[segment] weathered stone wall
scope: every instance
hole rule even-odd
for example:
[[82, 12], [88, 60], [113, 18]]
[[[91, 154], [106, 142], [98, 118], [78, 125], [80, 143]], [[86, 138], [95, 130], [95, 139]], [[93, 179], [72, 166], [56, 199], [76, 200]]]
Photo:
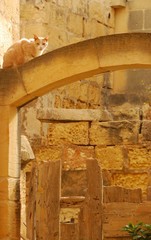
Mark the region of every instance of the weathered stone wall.
[[[109, 7], [109, 3], [107, 1], [99, 0], [94, 1], [90, 0], [82, 1], [83, 0], [73, 1], [75, 0], [67, 1], [38, 1], [21, 1], [21, 36], [26, 37], [32, 37], [35, 32], [38, 35], [49, 35], [49, 46], [47, 50], [48, 51], [73, 43], [103, 35], [109, 34], [114, 32], [114, 11]], [[67, 87], [55, 90], [47, 95], [40, 98], [31, 104], [23, 110], [23, 124], [22, 128], [24, 131], [31, 139], [38, 140], [41, 134], [41, 126], [43, 132], [45, 129], [36, 118], [36, 109], [40, 108], [44, 109], [52, 107], [74, 108], [78, 108], [96, 107], [101, 104], [101, 98], [100, 94], [103, 77], [101, 76], [87, 81], [83, 80], [83, 81], [72, 84]]]
[[[137, 70], [122, 71], [95, 76], [93, 79], [85, 79], [53, 91], [29, 104], [22, 109], [22, 132], [28, 136], [35, 150], [36, 157], [38, 161], [45, 160], [53, 160], [62, 158], [63, 162], [65, 185], [67, 187], [63, 189], [63, 194], [84, 194], [85, 174], [85, 159], [96, 157], [103, 170], [104, 182], [105, 186], [117, 185], [122, 187], [133, 188], [142, 188], [144, 199], [147, 199], [148, 188], [150, 185], [150, 140], [151, 100], [151, 87], [150, 70]], [[22, 36], [31, 37], [33, 33], [49, 36], [49, 46], [48, 51], [72, 43], [86, 39], [113, 33], [143, 31], [147, 32], [151, 30], [148, 11], [151, 9], [151, 5], [150, 1], [125, 1], [125, 7], [109, 8], [109, 1], [65, 1], [60, 1], [27, 1], [22, 1], [21, 12]], [[110, 121], [92, 122], [48, 123], [42, 123], [36, 119], [37, 113], [37, 109], [44, 110], [56, 107], [57, 108], [104, 109], [110, 117]], [[66, 185], [67, 180], [70, 179], [70, 185], [76, 186], [77, 178], [83, 189], [83, 190]]]
[[0, 1], [0, 33], [1, 31], [0, 38], [0, 66], [2, 62], [2, 58], [4, 53], [11, 44], [15, 41], [19, 39], [20, 35], [20, 27], [19, 25], [20, 19], [19, 15], [20, 16], [19, 12], [20, 12], [19, 0], [16, 0], [12, 1]]

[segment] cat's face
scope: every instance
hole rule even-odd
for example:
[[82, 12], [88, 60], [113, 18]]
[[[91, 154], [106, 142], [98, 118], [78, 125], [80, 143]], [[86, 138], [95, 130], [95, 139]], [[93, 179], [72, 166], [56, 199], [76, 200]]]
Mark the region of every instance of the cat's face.
[[37, 37], [37, 35], [34, 35], [34, 40], [36, 47], [39, 52], [43, 52], [48, 45], [48, 37], [42, 38], [44, 37]]

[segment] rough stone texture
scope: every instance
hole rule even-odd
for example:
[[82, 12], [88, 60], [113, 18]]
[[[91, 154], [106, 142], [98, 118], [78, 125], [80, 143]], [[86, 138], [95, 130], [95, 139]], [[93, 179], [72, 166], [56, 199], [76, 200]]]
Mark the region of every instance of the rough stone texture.
[[110, 109], [113, 119], [113, 120], [117, 121], [124, 120], [139, 120], [140, 118], [140, 110], [138, 106], [135, 107], [135, 106], [132, 107], [130, 103], [126, 102], [121, 105], [120, 104], [115, 106], [112, 106], [111, 111]]
[[99, 146], [95, 148], [95, 155], [97, 159], [99, 164], [101, 167], [101, 169], [111, 170], [112, 169], [121, 170], [123, 169], [124, 161], [124, 151], [123, 147], [118, 146], [104, 147], [99, 147]]
[[138, 140], [138, 134], [139, 126], [139, 122], [133, 121], [115, 121], [110, 122], [101, 122], [103, 123], [98, 122], [92, 123], [90, 130], [90, 144], [93, 145], [107, 145], [126, 144], [136, 144]]
[[144, 141], [151, 141], [151, 121], [143, 121], [142, 130], [142, 136]]
[[[140, 188], [142, 189], [143, 194], [147, 194], [146, 193], [148, 182], [148, 174], [146, 173], [130, 173], [126, 174], [120, 173], [114, 173], [112, 176], [111, 184], [113, 185], [120, 186], [125, 188], [129, 188], [133, 189]], [[135, 178], [135, 182], [134, 180]]]
[[143, 114], [143, 119], [146, 120], [151, 120], [151, 108], [150, 104], [146, 103], [147, 104], [144, 104], [142, 108]]
[[150, 147], [134, 146], [132, 146], [128, 147], [130, 146], [127, 147], [128, 151], [129, 165], [130, 169], [146, 170], [150, 168], [151, 164], [151, 149]]
[[89, 126], [87, 122], [83, 122], [79, 123], [55, 123], [49, 124], [48, 135], [48, 145], [54, 145], [71, 144], [82, 145], [86, 145], [89, 143], [88, 134], [88, 126]]
[[35, 155], [36, 159], [38, 162], [41, 161], [53, 161], [60, 160], [62, 155], [62, 151], [63, 151], [62, 147], [58, 146], [44, 146], [40, 147], [41, 148], [35, 150]]

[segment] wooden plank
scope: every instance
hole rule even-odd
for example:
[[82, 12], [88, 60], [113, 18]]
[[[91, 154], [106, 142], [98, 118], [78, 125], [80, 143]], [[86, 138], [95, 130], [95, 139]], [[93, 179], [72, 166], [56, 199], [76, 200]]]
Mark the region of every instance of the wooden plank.
[[61, 240], [79, 240], [79, 224], [77, 223], [61, 223]]
[[104, 204], [104, 209], [103, 234], [105, 238], [114, 238], [127, 237], [127, 233], [123, 231], [121, 231], [122, 227], [131, 222], [135, 224], [139, 222], [150, 223], [151, 215], [151, 202], [149, 201], [150, 202], [136, 203], [129, 203], [123, 202], [119, 203], [108, 203]]
[[107, 121], [112, 120], [111, 114], [106, 110], [94, 109], [62, 109], [55, 108], [47, 110], [43, 111], [39, 110], [37, 113], [37, 118], [41, 121], [47, 122], [58, 121], [80, 121]]
[[59, 240], [59, 223], [60, 201], [60, 181], [61, 177], [60, 170], [60, 161], [55, 161], [57, 162], [48, 161], [50, 162], [45, 162], [40, 164], [38, 167], [38, 185], [37, 194], [36, 215], [36, 231], [37, 239], [45, 240], [48, 239], [55, 240]]
[[69, 197], [61, 197], [60, 204], [61, 208], [81, 208], [84, 203], [85, 199], [85, 197], [81, 196], [71, 196]]
[[26, 173], [26, 195], [26, 215], [27, 233], [27, 238], [31, 240], [34, 240], [35, 238], [36, 216], [36, 200], [37, 182], [36, 171], [36, 167], [34, 167], [31, 172], [32, 173]]
[[98, 163], [96, 160], [92, 159], [93, 160], [88, 160], [86, 161], [87, 171], [87, 176], [88, 188], [86, 197], [87, 217], [86, 215], [87, 221], [86, 228], [88, 231], [88, 236], [87, 240], [102, 240], [102, 191], [103, 187], [102, 182], [102, 176], [100, 168], [98, 165]]
[[78, 221], [79, 223], [79, 240], [89, 240], [89, 228], [88, 215], [89, 217], [88, 212], [88, 203], [87, 205], [85, 201], [85, 205], [81, 208], [79, 215]]
[[126, 202], [141, 203], [142, 201], [142, 193], [141, 189], [127, 189], [117, 186], [107, 186], [109, 187], [104, 187], [103, 197], [103, 201], [104, 203], [115, 202]]
[[147, 189], [147, 200], [150, 201], [151, 201], [151, 187], [150, 185]]

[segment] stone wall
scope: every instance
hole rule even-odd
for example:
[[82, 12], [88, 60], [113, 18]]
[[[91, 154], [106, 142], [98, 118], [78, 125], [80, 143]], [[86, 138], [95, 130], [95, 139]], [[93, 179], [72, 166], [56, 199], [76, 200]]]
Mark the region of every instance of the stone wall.
[[[109, 7], [109, 1], [98, 0], [92, 1], [93, 0], [63, 1], [65, 0], [59, 1], [36, 1], [31, 0], [29, 1], [21, 0], [21, 37], [32, 37], [35, 32], [38, 35], [49, 35], [49, 46], [47, 50], [48, 51], [67, 45], [99, 36], [109, 34], [114, 32], [114, 13], [113, 9]], [[100, 92], [102, 88], [101, 86], [103, 82], [103, 76], [98, 76], [92, 79], [84, 80], [56, 90], [34, 101], [22, 110], [22, 119], [23, 117], [22, 131], [32, 140], [34, 140], [34, 144], [39, 142], [39, 139], [41, 135], [41, 131], [47, 132], [47, 125], [42, 126], [39, 121], [36, 120], [37, 109], [46, 109], [51, 107], [64, 108], [95, 108], [101, 106], [102, 99]]]
[[0, 38], [0, 66], [2, 62], [2, 58], [4, 53], [11, 44], [20, 38], [20, 28], [19, 24], [20, 20], [19, 14], [20, 8], [19, 4], [19, 0], [14, 0], [13, 2], [11, 1], [1, 1], [0, 4], [0, 33], [1, 31]]
[[[96, 157], [103, 170], [104, 182], [105, 186], [117, 185], [122, 187], [131, 188], [137, 188], [141, 187], [144, 199], [148, 198], [147, 194], [150, 184], [150, 143], [151, 139], [149, 134], [150, 130], [151, 110], [151, 87], [150, 70], [135, 70], [122, 71], [95, 76], [91, 79], [85, 79], [53, 91], [29, 104], [21, 110], [22, 120], [22, 132], [29, 137], [35, 151], [37, 161], [46, 160], [53, 160], [62, 158], [64, 171], [65, 187], [62, 191], [63, 195], [70, 194], [84, 193], [85, 175], [85, 159]], [[150, 25], [149, 12], [151, 8], [150, 0], [145, 2], [140, 0], [129, 1], [125, 2], [125, 7], [116, 6], [111, 8], [108, 1], [73, 1], [55, 1], [22, 1], [21, 8], [21, 14], [22, 36], [31, 37], [33, 33], [49, 36], [49, 46], [48, 51], [76, 42], [106, 34], [137, 31], [143, 31], [147, 32], [151, 30]], [[103, 109], [111, 117], [107, 120], [99, 121], [75, 122], [65, 123], [61, 122], [53, 123], [48, 119], [49, 123], [41, 122], [36, 119], [37, 115], [37, 108], [44, 111], [53, 108], [96, 109]], [[70, 179], [71, 186], [76, 186], [77, 178], [83, 189], [77, 191], [76, 187], [72, 188], [65, 184]]]

